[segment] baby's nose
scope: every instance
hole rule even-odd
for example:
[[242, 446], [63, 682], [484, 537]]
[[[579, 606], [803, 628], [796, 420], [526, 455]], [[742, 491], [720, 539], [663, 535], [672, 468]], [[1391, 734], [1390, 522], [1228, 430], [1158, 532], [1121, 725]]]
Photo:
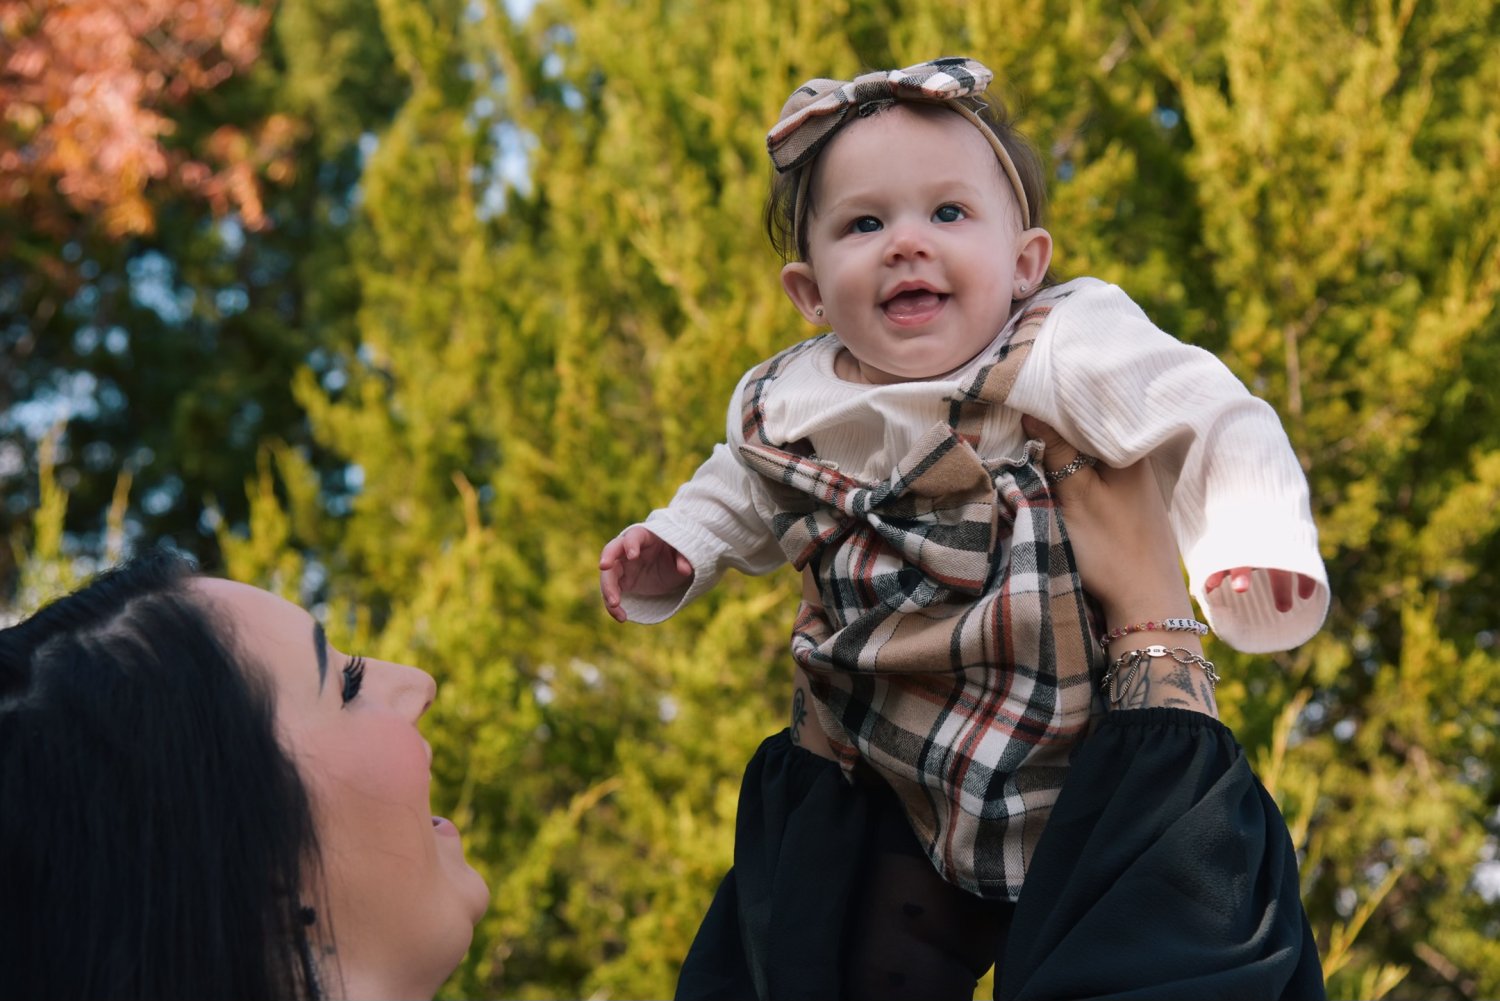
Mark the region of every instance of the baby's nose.
[[925, 227], [915, 223], [902, 222], [890, 227], [887, 253], [889, 258], [896, 259], [922, 256], [929, 253], [930, 247]]

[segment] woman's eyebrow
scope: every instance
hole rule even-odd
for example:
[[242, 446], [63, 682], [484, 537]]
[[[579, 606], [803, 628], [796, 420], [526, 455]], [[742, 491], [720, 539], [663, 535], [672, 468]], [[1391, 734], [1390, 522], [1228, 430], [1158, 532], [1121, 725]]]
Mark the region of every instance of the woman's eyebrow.
[[319, 679], [319, 694], [322, 692], [326, 676], [328, 653], [326, 634], [321, 624], [315, 621], [313, 628], [313, 643], [317, 662]]

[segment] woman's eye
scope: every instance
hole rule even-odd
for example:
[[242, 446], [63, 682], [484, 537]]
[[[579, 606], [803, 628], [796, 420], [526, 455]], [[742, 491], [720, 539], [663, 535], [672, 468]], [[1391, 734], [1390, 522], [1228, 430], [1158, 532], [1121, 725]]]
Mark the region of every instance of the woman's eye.
[[945, 223], [956, 222], [964, 217], [963, 210], [957, 206], [949, 204], [941, 206], [933, 214], [933, 219], [938, 222]]
[[357, 695], [362, 685], [365, 669], [365, 658], [357, 655], [352, 657], [342, 671], [341, 700], [341, 706], [347, 706]]
[[882, 224], [877, 218], [869, 216], [865, 216], [857, 219], [851, 224], [851, 230], [855, 232], [864, 233], [876, 232], [882, 228]]

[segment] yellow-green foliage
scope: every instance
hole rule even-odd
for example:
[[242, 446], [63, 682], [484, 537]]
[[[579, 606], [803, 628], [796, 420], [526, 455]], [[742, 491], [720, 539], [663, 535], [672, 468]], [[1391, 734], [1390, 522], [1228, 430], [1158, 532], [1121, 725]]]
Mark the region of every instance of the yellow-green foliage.
[[[1336, 998], [1500, 996], [1500, 909], [1475, 891], [1476, 865], [1496, 855], [1500, 509], [1500, 58], [1500, 15], [1493, 0], [1271, 0], [1187, 3], [713, 0], [639, 3], [545, 0], [520, 24], [499, 0], [378, 0], [381, 25], [411, 94], [364, 167], [355, 260], [359, 347], [348, 388], [330, 398], [309, 373], [291, 374], [319, 442], [361, 466], [364, 486], [347, 518], [323, 510], [312, 470], [292, 449], [266, 444], [248, 538], [223, 539], [228, 572], [291, 593], [326, 574], [329, 625], [339, 643], [426, 666], [443, 686], [427, 727], [436, 751], [437, 808], [453, 813], [496, 898], [450, 996], [663, 998], [729, 856], [739, 774], [758, 742], [780, 725], [790, 672], [785, 649], [796, 581], [733, 578], [666, 626], [615, 625], [596, 598], [596, 555], [606, 539], [665, 500], [722, 435], [726, 396], [749, 363], [809, 333], [783, 299], [759, 217], [769, 175], [762, 134], [799, 80], [957, 53], [984, 59], [1021, 103], [1054, 171], [1051, 214], [1060, 271], [1120, 281], [1166, 329], [1215, 351], [1281, 414], [1308, 469], [1335, 596], [1327, 630], [1299, 651], [1252, 658], [1218, 647], [1224, 711], [1284, 809], [1304, 859], [1304, 889]], [[39, 561], [55, 557], [56, 501], [45, 499], [35, 526]], [[495, 211], [496, 186], [519, 164], [527, 180]]]

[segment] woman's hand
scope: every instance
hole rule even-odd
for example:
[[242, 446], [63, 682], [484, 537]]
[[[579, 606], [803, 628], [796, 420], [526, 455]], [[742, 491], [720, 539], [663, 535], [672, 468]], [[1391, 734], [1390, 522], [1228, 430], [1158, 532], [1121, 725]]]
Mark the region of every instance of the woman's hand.
[[[1066, 529], [1085, 588], [1099, 601], [1112, 626], [1171, 617], [1191, 617], [1193, 611], [1182, 576], [1179, 556], [1162, 495], [1147, 460], [1123, 469], [1114, 469], [1100, 465], [1086, 466], [1054, 483], [1052, 489], [1063, 508]], [[1022, 420], [1027, 435], [1046, 444], [1044, 464], [1049, 472], [1062, 468], [1079, 453], [1046, 424], [1028, 417]]]
[[[1088, 464], [1054, 482], [1051, 490], [1063, 509], [1065, 527], [1084, 586], [1103, 608], [1107, 628], [1120, 628], [1169, 618], [1193, 618], [1193, 607], [1187, 591], [1164, 500], [1148, 461], [1144, 460], [1122, 470]], [[1110, 708], [1178, 707], [1217, 717], [1217, 708], [1207, 674], [1198, 666], [1168, 657], [1146, 659], [1143, 670], [1128, 673], [1128, 683]], [[1126, 653], [1157, 645], [1202, 656], [1200, 637], [1190, 633], [1141, 630], [1111, 641], [1107, 653], [1113, 662]], [[1050, 472], [1065, 468], [1080, 453], [1047, 425], [1026, 416], [1022, 425], [1028, 436], [1045, 443], [1044, 467]]]

